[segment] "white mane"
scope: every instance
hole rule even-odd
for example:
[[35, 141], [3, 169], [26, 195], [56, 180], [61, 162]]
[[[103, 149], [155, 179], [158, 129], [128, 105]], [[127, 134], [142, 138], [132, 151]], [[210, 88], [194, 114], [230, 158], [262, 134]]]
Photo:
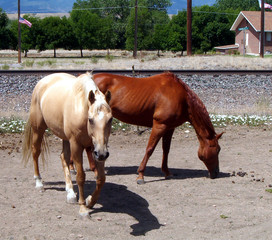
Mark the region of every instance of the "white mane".
[[81, 91], [83, 91], [85, 95], [85, 99], [88, 99], [90, 91], [94, 91], [93, 92], [95, 95], [96, 102], [95, 100], [96, 109], [100, 109], [103, 105], [108, 107], [108, 105], [106, 101], [104, 96], [95, 83], [92, 77], [92, 74], [88, 72], [85, 74], [80, 75], [78, 78], [77, 78], [81, 84]]

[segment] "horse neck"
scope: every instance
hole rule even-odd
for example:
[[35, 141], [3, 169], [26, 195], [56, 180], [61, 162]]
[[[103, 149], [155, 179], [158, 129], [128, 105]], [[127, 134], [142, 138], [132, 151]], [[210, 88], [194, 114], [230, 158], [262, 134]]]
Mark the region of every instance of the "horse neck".
[[187, 91], [188, 95], [188, 104], [189, 122], [191, 123], [195, 130], [197, 135], [200, 142], [207, 142], [204, 140], [209, 140], [213, 139], [216, 135], [215, 131], [205, 106], [198, 96], [188, 87]]

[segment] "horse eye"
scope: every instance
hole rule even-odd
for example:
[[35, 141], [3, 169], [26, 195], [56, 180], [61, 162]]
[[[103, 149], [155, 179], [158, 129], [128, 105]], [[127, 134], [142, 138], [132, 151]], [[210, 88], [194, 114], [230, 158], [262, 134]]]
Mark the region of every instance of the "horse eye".
[[94, 120], [90, 118], [89, 117], [89, 122], [92, 126], [94, 124]]

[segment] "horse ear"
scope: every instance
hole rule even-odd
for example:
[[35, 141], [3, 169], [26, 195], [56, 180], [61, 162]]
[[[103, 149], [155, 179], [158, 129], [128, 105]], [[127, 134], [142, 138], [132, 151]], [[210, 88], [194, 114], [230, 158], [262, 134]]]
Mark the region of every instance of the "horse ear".
[[224, 131], [221, 133], [216, 135], [217, 140], [219, 140], [225, 132]]
[[88, 98], [91, 104], [93, 104], [95, 101], [95, 95], [93, 91], [91, 90], [89, 93], [89, 94]]
[[105, 94], [105, 97], [108, 104], [109, 104], [109, 103], [111, 99], [111, 93], [108, 89]]

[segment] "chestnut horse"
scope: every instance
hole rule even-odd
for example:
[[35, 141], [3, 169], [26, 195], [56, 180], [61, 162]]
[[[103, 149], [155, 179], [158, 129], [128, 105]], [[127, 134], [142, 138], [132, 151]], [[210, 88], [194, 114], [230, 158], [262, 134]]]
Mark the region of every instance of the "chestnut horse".
[[[63, 73], [57, 73], [46, 76], [39, 81], [33, 91], [30, 109], [30, 115], [25, 130], [25, 138], [23, 148], [23, 159], [26, 164], [32, 152], [34, 167], [34, 177], [37, 189], [43, 190], [43, 185], [39, 171], [38, 158], [41, 152], [44, 161], [44, 152], [47, 148], [44, 139], [45, 130], [48, 128], [57, 136], [63, 140], [63, 147], [61, 155], [61, 159], [65, 176], [67, 196], [67, 203], [76, 203], [76, 195], [74, 191], [68, 166], [71, 158], [74, 161], [77, 172], [76, 180], [78, 185], [79, 193], [80, 215], [88, 215], [88, 209], [96, 203], [105, 180], [104, 164], [109, 154], [107, 147], [108, 140], [111, 129], [112, 113], [109, 105], [110, 97], [110, 93], [108, 90], [104, 95], [97, 87], [92, 78], [91, 73], [84, 74], [77, 78], [71, 75]], [[87, 198], [85, 205], [84, 192], [85, 173], [83, 169], [83, 160], [82, 155], [84, 148], [88, 153], [93, 152], [97, 175], [96, 188], [92, 195]]]
[[167, 178], [170, 174], [168, 167], [168, 155], [172, 136], [175, 128], [187, 121], [191, 123], [195, 130], [200, 144], [198, 152], [199, 158], [203, 161], [207, 168], [211, 178], [216, 178], [219, 172], [219, 163], [218, 156], [220, 149], [218, 142], [223, 133], [216, 134], [208, 113], [203, 103], [199, 98], [186, 84], [173, 74], [168, 72], [144, 78], [136, 78], [110, 74], [100, 73], [94, 75], [94, 81], [102, 92], [111, 91], [112, 96], [110, 104], [112, 111], [113, 117], [127, 123], [141, 126], [152, 127], [152, 129], [144, 157], [138, 169], [138, 174], [137, 183], [141, 184], [144, 183], [144, 173], [147, 162], [154, 150], [159, 140], [162, 138], [163, 157], [162, 158], [162, 170]]

